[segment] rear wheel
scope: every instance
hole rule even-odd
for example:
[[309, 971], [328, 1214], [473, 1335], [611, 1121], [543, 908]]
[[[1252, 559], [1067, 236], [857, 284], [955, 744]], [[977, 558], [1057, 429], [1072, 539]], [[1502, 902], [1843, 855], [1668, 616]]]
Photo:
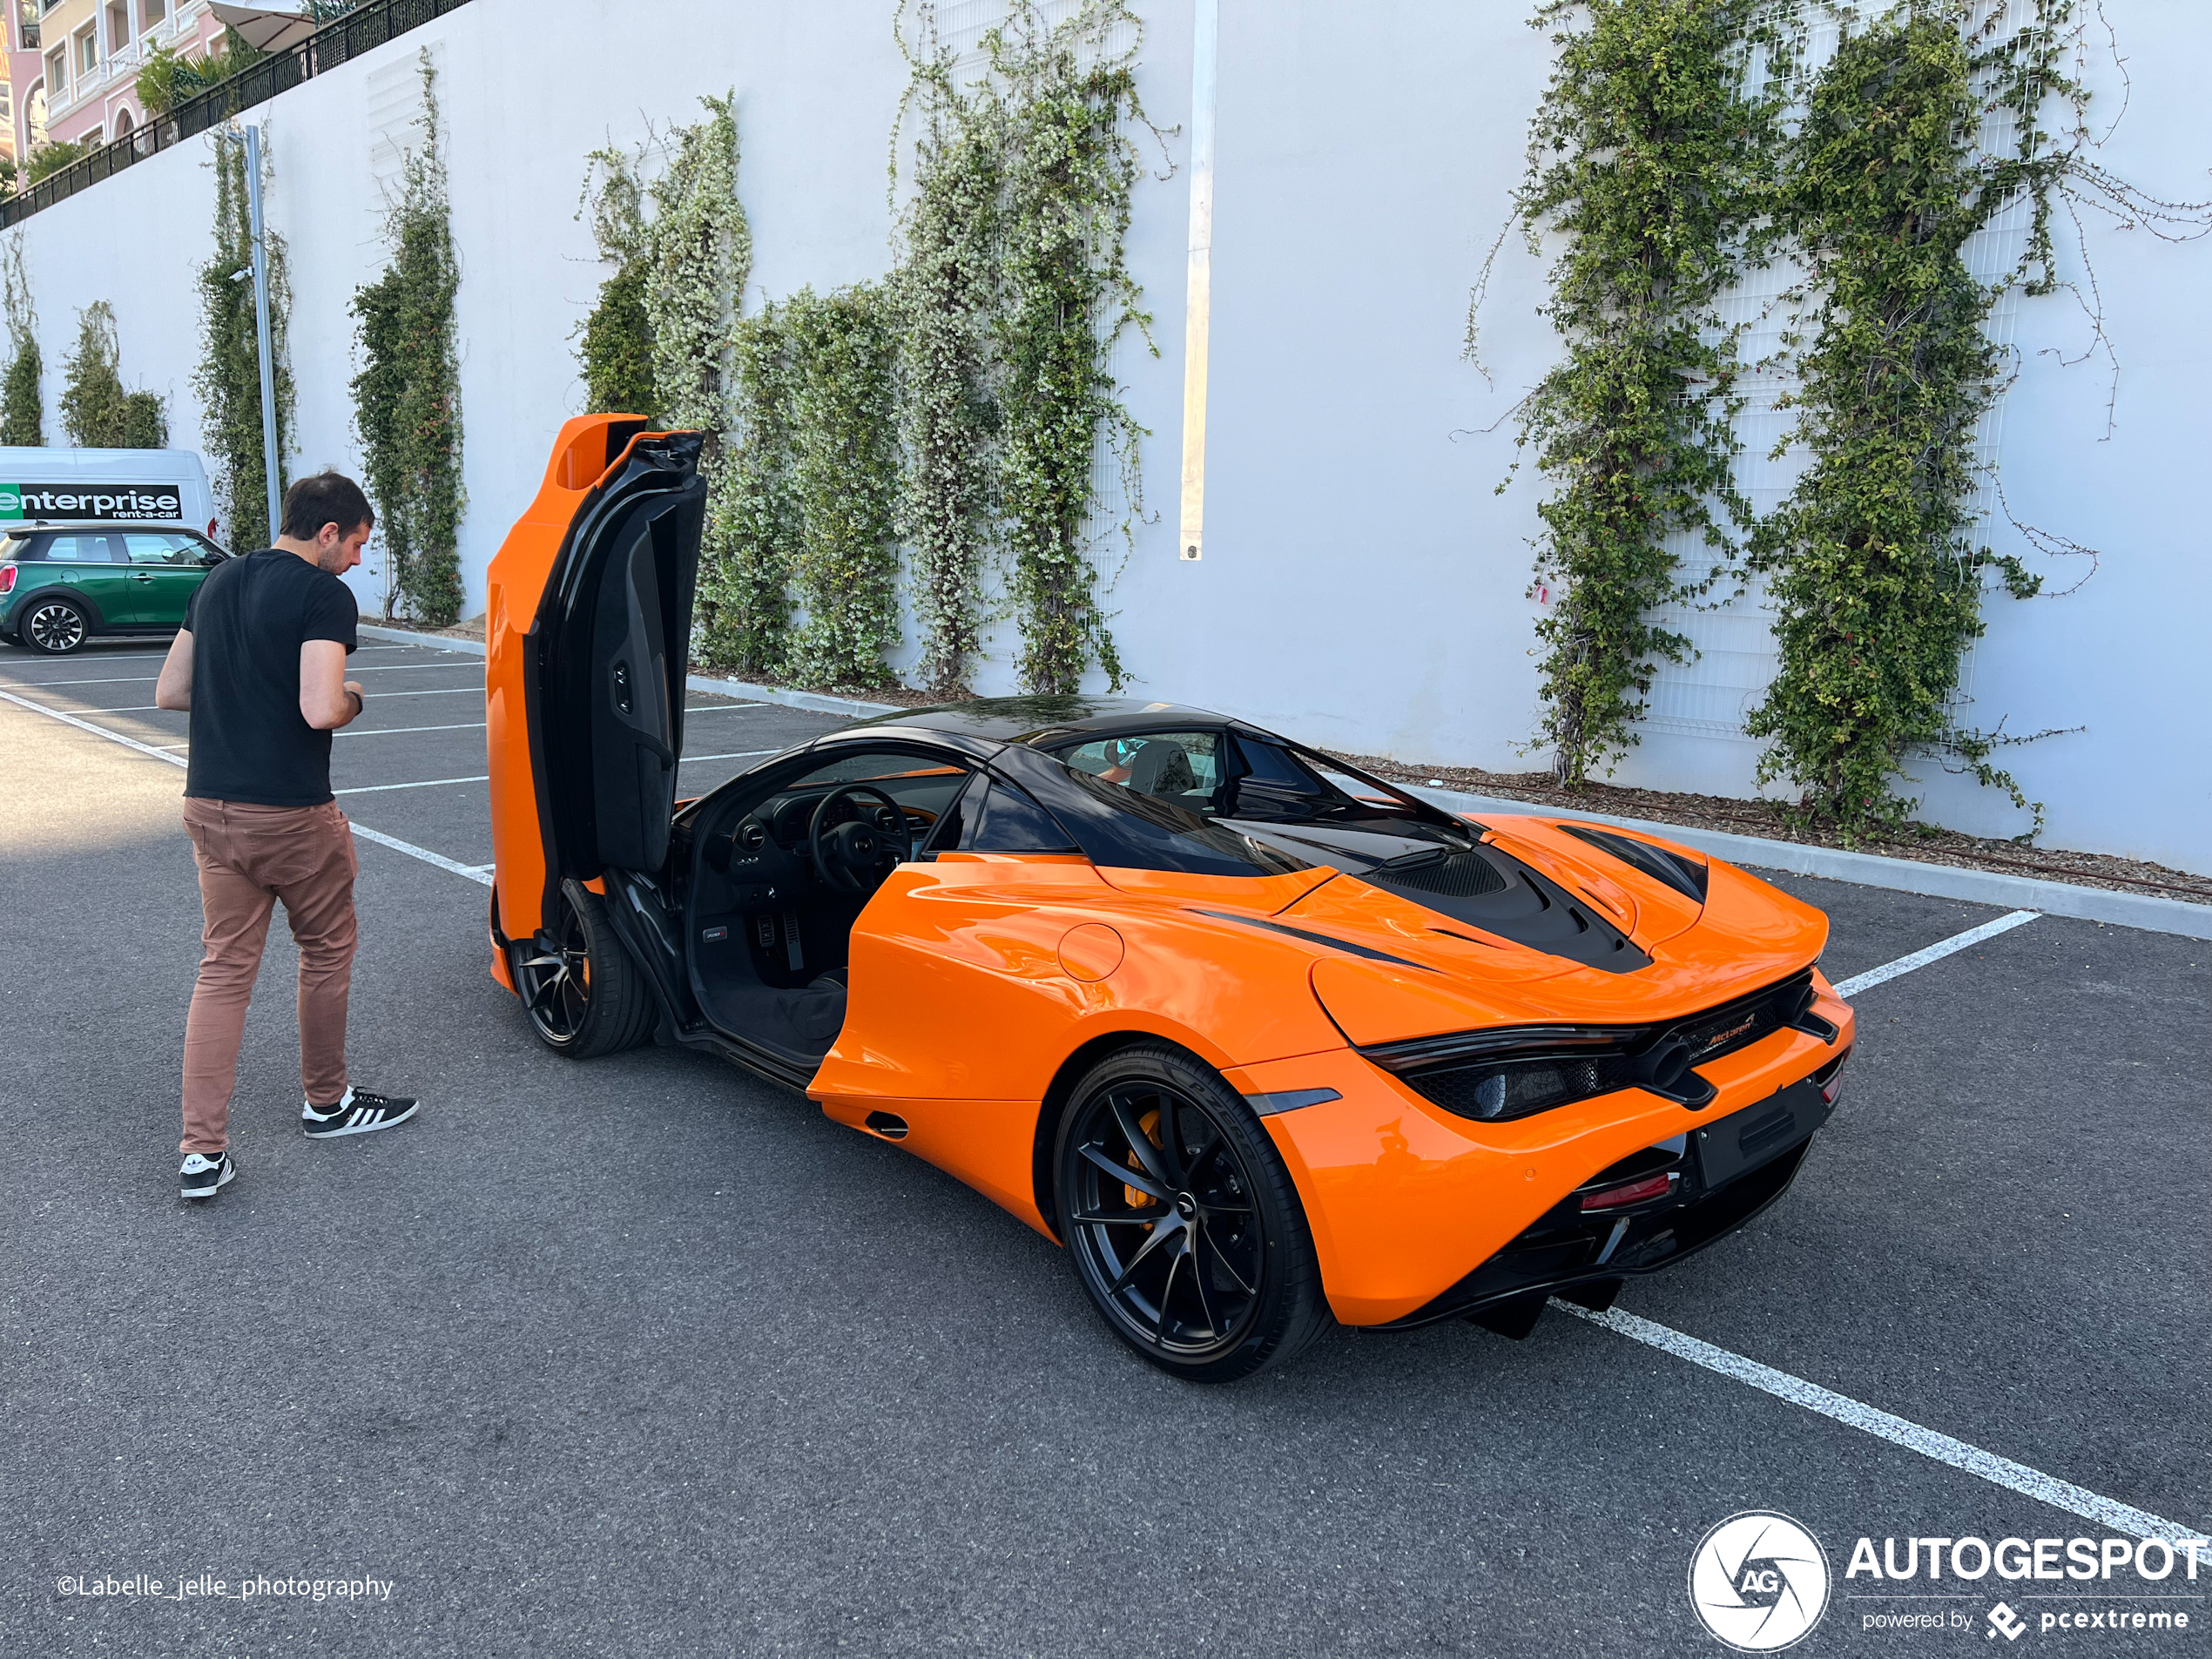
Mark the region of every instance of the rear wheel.
[[571, 1058], [588, 1059], [635, 1047], [650, 1035], [655, 1020], [651, 988], [609, 922], [604, 900], [572, 880], [564, 881], [546, 932], [535, 941], [519, 941], [514, 948], [513, 969], [516, 983], [536, 1035], [548, 1047]]
[[1329, 1319], [1310, 1232], [1288, 1170], [1250, 1108], [1209, 1068], [1168, 1043], [1147, 1042], [1118, 1051], [1100, 1062], [1077, 1084], [1059, 1129], [1055, 1157], [1057, 1208], [1069, 1256], [1080, 1283], [1116, 1333], [1155, 1366], [1192, 1381], [1219, 1382], [1238, 1379], [1298, 1352]]
[[91, 632], [88, 616], [78, 604], [64, 597], [34, 597], [24, 607], [17, 620], [17, 635], [27, 647], [44, 654], [64, 655], [78, 650]]

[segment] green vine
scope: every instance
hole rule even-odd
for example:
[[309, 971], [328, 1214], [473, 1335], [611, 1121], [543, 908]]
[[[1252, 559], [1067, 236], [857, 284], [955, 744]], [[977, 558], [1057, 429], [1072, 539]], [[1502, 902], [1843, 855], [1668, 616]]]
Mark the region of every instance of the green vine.
[[717, 606], [710, 624], [702, 629], [702, 650], [710, 660], [757, 678], [782, 674], [787, 659], [792, 606], [789, 588], [802, 539], [803, 513], [795, 479], [792, 395], [792, 343], [784, 307], [771, 304], [757, 317], [739, 320], [734, 334], [733, 428], [737, 435], [720, 489], [711, 501], [711, 532], [726, 554], [716, 575]]
[[[2074, 0], [2041, 0], [2027, 30], [1994, 42], [1995, 0], [1917, 0], [1845, 36], [1811, 90], [1808, 114], [1794, 144], [1784, 218], [1811, 271], [1818, 297], [1795, 398], [1811, 463], [1790, 498], [1759, 531], [1753, 563], [1768, 573], [1781, 671], [1745, 729], [1768, 742], [1760, 779], [1789, 778], [1801, 791], [1795, 814], [1859, 836], [1897, 831], [1916, 805], [1893, 782], [1914, 752], [1955, 755], [1977, 779], [2042, 818], [2011, 776], [1989, 762], [1998, 736], [1959, 727], [1953, 714], [1964, 650], [1984, 631], [1982, 586], [1988, 577], [2020, 598], [2041, 586], [2018, 557], [1997, 555], [1974, 539], [1975, 427], [2000, 389], [2004, 360], [1983, 327], [1995, 297], [2010, 280], [2041, 293], [2054, 287], [2049, 203], [2069, 164], [2042, 126], [2046, 100], [2086, 98], [2059, 61]], [[2013, 273], [1993, 286], [1976, 281], [1964, 260], [1965, 242], [2025, 192], [2033, 204], [2027, 251]], [[2018, 140], [2010, 153], [1983, 154], [1977, 136], [1992, 108], [2013, 112]]]
[[385, 614], [390, 619], [402, 605], [409, 616], [435, 626], [448, 626], [459, 618], [463, 596], [458, 555], [459, 526], [466, 503], [462, 478], [462, 426], [455, 306], [460, 275], [453, 244], [433, 64], [427, 49], [419, 56], [423, 101], [421, 145], [408, 152], [384, 230], [393, 257], [381, 278], [356, 290], [351, 307], [359, 326], [362, 367], [351, 385], [370, 495], [376, 507], [387, 569]]
[[[997, 254], [1005, 158], [988, 124], [953, 84], [951, 56], [935, 39], [933, 18], [926, 18], [927, 51], [906, 50], [914, 74], [906, 98], [923, 117], [914, 153], [914, 193], [900, 223], [906, 254], [893, 279], [903, 388], [900, 426], [906, 455], [903, 526], [910, 544], [914, 604], [923, 647], [915, 676], [925, 687], [947, 698], [965, 696], [983, 647], [982, 578], [995, 541], [996, 469], [994, 443], [1001, 416], [993, 385], [992, 327], [1001, 290]], [[896, 186], [899, 128], [894, 126], [894, 190]]]
[[[1548, 229], [1563, 239], [1547, 313], [1566, 345], [1566, 357], [1520, 405], [1521, 437], [1553, 486], [1542, 505], [1537, 577], [1554, 595], [1535, 630], [1541, 644], [1541, 739], [1553, 747], [1554, 775], [1575, 787], [1638, 741], [1635, 728], [1658, 659], [1685, 660], [1689, 642], [1650, 620], [1657, 606], [1704, 591], [1752, 516], [1734, 480], [1735, 334], [1721, 324], [1714, 303], [1761, 245], [1760, 221], [1770, 205], [1780, 98], [1750, 85], [1750, 48], [1760, 37], [1757, 0], [1550, 0], [1533, 20], [1541, 28], [1579, 13], [1582, 26], [1556, 31], [1557, 64], [1530, 132], [1527, 171], [1514, 208], [1533, 253]], [[1696, 531], [1717, 556], [1712, 571], [1685, 580], [1667, 538], [1681, 530]], [[1480, 284], [1470, 308], [1467, 351], [1473, 356]]]
[[166, 402], [151, 391], [126, 391], [119, 373], [119, 347], [115, 316], [108, 301], [98, 300], [80, 311], [78, 347], [64, 364], [64, 386], [59, 401], [63, 425], [71, 444], [78, 447], [157, 449], [167, 447], [168, 433]]
[[585, 408], [590, 411], [627, 413], [653, 418], [659, 404], [653, 381], [653, 333], [648, 305], [647, 235], [640, 171], [644, 158], [610, 146], [590, 154], [577, 218], [588, 212], [601, 260], [617, 268], [601, 285], [597, 303], [577, 333], [578, 361], [585, 388]]
[[709, 656], [725, 651], [752, 632], [745, 609], [751, 592], [748, 576], [738, 569], [741, 508], [727, 454], [737, 420], [732, 395], [739, 313], [752, 265], [751, 230], [736, 191], [739, 152], [732, 95], [703, 101], [707, 118], [672, 132], [670, 163], [649, 190], [653, 211], [643, 233], [644, 301], [651, 328], [654, 415], [671, 427], [699, 428], [712, 435], [704, 462], [710, 494], [699, 580], [699, 640]]
[[0, 314], [3, 314], [8, 340], [8, 361], [3, 374], [0, 374], [0, 445], [40, 447], [44, 445], [43, 362], [37, 335], [37, 318], [24, 258], [24, 234], [17, 229], [0, 254]]
[[[260, 545], [267, 516], [258, 329], [251, 273], [252, 251], [245, 143], [235, 132], [219, 132], [214, 138], [212, 159], [216, 185], [213, 253], [199, 268], [202, 358], [192, 381], [202, 406], [202, 435], [216, 471], [214, 488], [228, 541], [236, 547]], [[283, 238], [268, 230], [266, 238], [280, 489], [284, 482], [284, 460], [293, 428], [293, 387], [286, 342], [290, 300], [287, 251]], [[265, 150], [262, 182], [266, 191], [271, 164]]]
[[[1073, 693], [1094, 661], [1116, 690], [1127, 678], [1102, 606], [1101, 582], [1085, 525], [1096, 503], [1096, 455], [1101, 433], [1118, 462], [1133, 516], [1143, 511], [1136, 446], [1144, 433], [1121, 401], [1108, 361], [1114, 339], [1134, 325], [1157, 355], [1123, 248], [1140, 157], [1124, 124], [1147, 123], [1134, 78], [1143, 25], [1123, 0], [1089, 0], [1067, 20], [1049, 27], [1034, 0], [1018, 0], [1012, 18], [984, 37], [992, 77], [978, 89], [977, 108], [1002, 158], [1004, 182], [997, 236], [1005, 300], [994, 322], [1000, 369], [999, 493], [1010, 562], [1009, 587], [1022, 634], [1019, 674], [1032, 693]], [[1127, 25], [1131, 43], [1119, 53], [1109, 49], [1115, 26]], [[1118, 526], [1126, 548], [1130, 520]]]
[[801, 685], [867, 687], [892, 683], [883, 655], [899, 643], [897, 522], [900, 476], [894, 408], [894, 340], [882, 291], [873, 285], [856, 285], [821, 297], [804, 288], [782, 307], [789, 341], [790, 489], [801, 527], [790, 579], [805, 620], [789, 642], [786, 671]]

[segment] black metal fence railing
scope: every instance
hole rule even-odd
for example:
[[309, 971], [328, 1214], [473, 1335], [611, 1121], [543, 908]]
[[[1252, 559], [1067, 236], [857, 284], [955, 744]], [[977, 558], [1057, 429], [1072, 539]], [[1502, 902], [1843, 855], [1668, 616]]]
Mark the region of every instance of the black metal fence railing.
[[326, 72], [466, 3], [468, 0], [371, 0], [320, 30], [299, 45], [270, 57], [103, 145], [0, 203], [0, 227], [10, 226], [164, 149], [219, 125], [320, 73]]

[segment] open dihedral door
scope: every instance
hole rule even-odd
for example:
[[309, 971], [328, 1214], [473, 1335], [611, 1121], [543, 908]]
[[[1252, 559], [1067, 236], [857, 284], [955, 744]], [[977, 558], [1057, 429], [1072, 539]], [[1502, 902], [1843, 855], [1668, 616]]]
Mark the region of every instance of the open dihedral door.
[[[533, 510], [496, 560], [488, 693], [493, 718], [494, 810], [504, 934], [526, 938], [544, 924], [563, 879], [590, 881], [612, 869], [656, 873], [667, 858], [682, 730], [688, 651], [705, 489], [697, 475], [699, 435], [643, 433], [641, 423], [579, 434], [571, 447], [597, 447], [605, 471], [563, 490], [552, 476], [536, 509], [570, 509], [556, 532], [554, 513]], [[520, 703], [527, 746], [514, 745], [514, 704]], [[526, 853], [517, 832], [532, 817], [536, 833]], [[543, 547], [557, 533], [557, 544], [530, 560], [529, 542]], [[528, 788], [513, 775], [527, 753]], [[537, 592], [526, 595], [522, 583], [536, 575]]]
[[699, 440], [685, 435], [638, 440], [625, 467], [575, 524], [568, 549], [556, 564], [536, 623], [540, 641], [531, 725], [547, 794], [558, 873], [586, 879], [610, 867], [651, 873], [665, 860], [674, 798], [705, 488], [694, 470]]

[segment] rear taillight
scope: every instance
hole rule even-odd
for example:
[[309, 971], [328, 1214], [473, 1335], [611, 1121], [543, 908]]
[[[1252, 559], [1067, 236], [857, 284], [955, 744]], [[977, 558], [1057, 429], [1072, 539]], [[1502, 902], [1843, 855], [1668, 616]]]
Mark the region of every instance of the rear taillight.
[[12, 563], [0, 564], [0, 597], [11, 592], [16, 583], [17, 572], [17, 566]]
[[1581, 1211], [1586, 1212], [1618, 1209], [1667, 1196], [1672, 1189], [1673, 1176], [1671, 1172], [1663, 1171], [1646, 1177], [1583, 1195], [1580, 1203]]
[[1852, 1052], [1847, 1049], [1844, 1053], [1814, 1073], [1811, 1080], [1820, 1091], [1825, 1103], [1831, 1107], [1839, 1096], [1843, 1070]]
[[219, 521], [215, 518], [211, 518], [206, 528], [206, 535], [212, 541], [215, 536]]

